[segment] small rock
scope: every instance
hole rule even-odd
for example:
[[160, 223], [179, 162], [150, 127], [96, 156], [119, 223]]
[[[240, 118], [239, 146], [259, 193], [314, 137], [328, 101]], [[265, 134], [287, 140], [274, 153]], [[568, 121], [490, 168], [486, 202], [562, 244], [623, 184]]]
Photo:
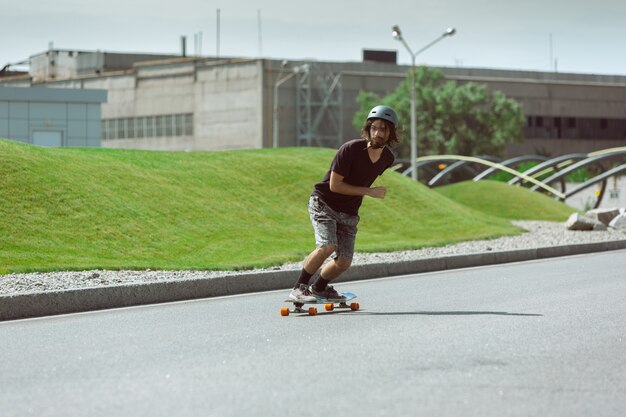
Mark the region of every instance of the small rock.
[[610, 208], [606, 209], [600, 208], [598, 209], [593, 209], [586, 212], [585, 216], [593, 219], [600, 222], [605, 225], [608, 226], [612, 220], [620, 214], [620, 208]]
[[613, 228], [621, 231], [626, 232], [626, 214], [623, 213], [613, 219], [610, 223], [609, 226]]
[[573, 213], [568, 219], [566, 223], [566, 227], [568, 230], [579, 231], [589, 231], [594, 230], [594, 226], [601, 223], [594, 220], [594, 219], [584, 216], [583, 216], [578, 213]]
[[608, 226], [602, 223], [598, 222], [599, 223], [595, 223], [592, 230], [595, 231], [604, 231], [608, 230]]

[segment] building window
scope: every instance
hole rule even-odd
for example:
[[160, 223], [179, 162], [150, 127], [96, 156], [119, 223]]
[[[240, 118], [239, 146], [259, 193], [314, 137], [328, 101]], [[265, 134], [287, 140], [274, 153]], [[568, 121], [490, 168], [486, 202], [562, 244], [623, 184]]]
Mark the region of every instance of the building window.
[[568, 128], [572, 129], [576, 128], [576, 118], [568, 118]]
[[117, 136], [120, 140], [121, 139], [126, 137], [125, 130], [126, 119], [118, 119], [117, 122]]
[[164, 133], [164, 116], [156, 116], [155, 135], [157, 137], [162, 137]]
[[164, 125], [165, 123], [164, 130], [164, 135], [170, 138], [173, 134], [172, 124], [173, 122], [173, 116], [169, 115], [165, 116], [164, 117]]
[[539, 116], [537, 117], [536, 118], [536, 126], [539, 127], [543, 127], [543, 117]]
[[175, 115], [164, 115], [130, 118], [119, 118], [102, 120], [102, 135], [103, 139], [116, 139], [133, 138], [156, 137], [173, 137], [193, 134], [193, 114], [177, 114]]
[[178, 136], [182, 136], [184, 131], [184, 121], [182, 113], [177, 115], [175, 115], [175, 135]]
[[189, 135], [189, 136], [193, 135], [193, 114], [186, 114], [185, 117], [185, 135]]
[[601, 119], [600, 120], [600, 129], [605, 130], [608, 128], [608, 120], [609, 119], [603, 118]]
[[154, 137], [154, 117], [147, 117], [146, 120], [146, 137]]
[[136, 127], [135, 125], [136, 131], [136, 137], [139, 138], [143, 138], [144, 136], [144, 128], [145, 118], [141, 117], [136, 119]]
[[109, 126], [108, 127], [108, 135], [109, 139], [116, 139], [117, 137], [116, 132], [117, 134], [117, 121], [114, 119], [112, 119], [108, 121]]
[[130, 138], [134, 138], [135, 136], [135, 120], [134, 118], [130, 118], [128, 119], [127, 128], [127, 137]]

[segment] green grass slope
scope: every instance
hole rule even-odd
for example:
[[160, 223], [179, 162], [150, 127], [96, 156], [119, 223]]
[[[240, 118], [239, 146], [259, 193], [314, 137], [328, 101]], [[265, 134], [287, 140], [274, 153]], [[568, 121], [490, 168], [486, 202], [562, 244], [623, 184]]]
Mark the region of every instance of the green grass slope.
[[[312, 185], [322, 177], [334, 154], [334, 150], [314, 148], [296, 148], [241, 151], [188, 153], [84, 148], [44, 148], [0, 139], [0, 273], [61, 270], [108, 269], [225, 269], [262, 267], [300, 259], [315, 246], [306, 205]], [[462, 206], [396, 173], [390, 172], [378, 180], [389, 188], [386, 200], [365, 199], [357, 244], [358, 251], [387, 251], [441, 245], [459, 241], [520, 233], [509, 222]]]
[[550, 197], [521, 187], [513, 186], [501, 182], [484, 180], [479, 182], [467, 181], [433, 189], [442, 195], [456, 202], [489, 215], [512, 220], [535, 220], [564, 221], [576, 210], [561, 202], [557, 201]]

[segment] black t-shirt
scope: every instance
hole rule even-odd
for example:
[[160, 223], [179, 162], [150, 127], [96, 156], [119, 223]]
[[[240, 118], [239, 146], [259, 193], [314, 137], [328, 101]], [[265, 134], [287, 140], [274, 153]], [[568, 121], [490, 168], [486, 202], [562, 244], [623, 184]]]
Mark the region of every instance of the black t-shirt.
[[389, 147], [385, 146], [382, 154], [378, 161], [374, 163], [370, 159], [367, 148], [368, 142], [363, 139], [356, 139], [343, 144], [337, 152], [328, 171], [321, 182], [315, 184], [312, 195], [319, 197], [334, 210], [353, 215], [357, 215], [363, 196], [351, 196], [337, 193], [330, 191], [330, 176], [332, 171], [343, 176], [345, 182], [351, 185], [363, 187], [370, 187], [376, 179], [380, 175], [393, 164], [395, 158]]

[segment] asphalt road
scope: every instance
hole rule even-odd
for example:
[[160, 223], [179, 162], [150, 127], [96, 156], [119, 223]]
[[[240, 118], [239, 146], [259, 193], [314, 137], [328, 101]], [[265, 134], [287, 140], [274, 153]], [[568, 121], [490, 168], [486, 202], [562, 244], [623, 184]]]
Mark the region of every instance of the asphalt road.
[[337, 287], [357, 293], [363, 310], [326, 313], [314, 317], [278, 315], [286, 292], [273, 292], [0, 323], [0, 416], [317, 416], [321, 415], [398, 416], [623, 416], [626, 405], [626, 250], [560, 258], [349, 283]]

